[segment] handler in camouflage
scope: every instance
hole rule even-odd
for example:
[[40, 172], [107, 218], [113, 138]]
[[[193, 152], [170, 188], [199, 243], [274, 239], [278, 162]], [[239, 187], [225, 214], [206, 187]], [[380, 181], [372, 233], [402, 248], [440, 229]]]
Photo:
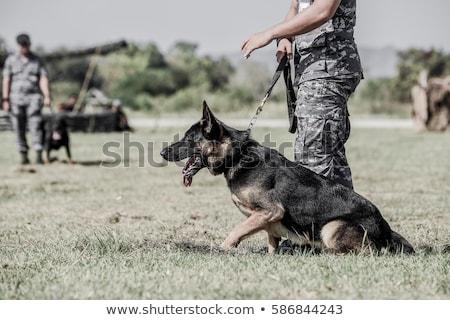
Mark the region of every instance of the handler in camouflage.
[[265, 46], [275, 39], [279, 40], [277, 52], [278, 61], [285, 54], [292, 58], [292, 41], [295, 48], [294, 60], [296, 75], [295, 83], [298, 87], [296, 110], [298, 127], [295, 148], [295, 159], [301, 164], [348, 187], [353, 188], [351, 173], [346, 157], [344, 145], [350, 134], [349, 114], [347, 108], [347, 101], [362, 78], [362, 71], [358, 51], [353, 36], [356, 17], [356, 0], [293, 0], [285, 21], [265, 31], [253, 35], [241, 45], [247, 59], [255, 49]]
[[[21, 164], [29, 164], [28, 153], [28, 145], [26, 139], [26, 133], [27, 121], [31, 136], [31, 143], [37, 154], [36, 159], [36, 163], [43, 164], [42, 155], [43, 144], [41, 108], [43, 103], [47, 106], [51, 106], [51, 101], [49, 88], [48, 75], [42, 60], [29, 50], [31, 44], [29, 36], [23, 33], [16, 38], [21, 52], [8, 56], [5, 62], [3, 72], [3, 84], [2, 88], [3, 98], [3, 110], [11, 112], [10, 116], [14, 130], [16, 134], [17, 145], [22, 157]], [[42, 95], [44, 96], [44, 100], [42, 101]]]

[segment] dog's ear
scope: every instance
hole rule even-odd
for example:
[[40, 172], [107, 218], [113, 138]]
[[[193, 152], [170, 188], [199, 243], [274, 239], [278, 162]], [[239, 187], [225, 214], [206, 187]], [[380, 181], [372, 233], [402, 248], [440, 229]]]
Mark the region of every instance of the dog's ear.
[[222, 138], [223, 132], [222, 127], [220, 123], [214, 115], [208, 106], [206, 102], [207, 101], [203, 101], [203, 114], [202, 121], [201, 119], [200, 123], [202, 126], [203, 134], [206, 138], [215, 140], [219, 140]]

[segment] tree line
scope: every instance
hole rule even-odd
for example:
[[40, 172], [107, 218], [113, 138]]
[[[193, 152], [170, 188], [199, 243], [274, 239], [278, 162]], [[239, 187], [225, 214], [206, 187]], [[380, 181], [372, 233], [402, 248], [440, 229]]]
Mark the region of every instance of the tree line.
[[[208, 98], [219, 108], [236, 109], [254, 106], [266, 89], [272, 75], [270, 70], [248, 61], [237, 68], [225, 57], [200, 56], [197, 51], [198, 47], [195, 43], [181, 41], [176, 43], [165, 54], [153, 42], [143, 46], [131, 44], [115, 53], [99, 57], [97, 66], [88, 87], [99, 88], [112, 98], [121, 99], [124, 105], [136, 110], [165, 111], [182, 111], [199, 105], [203, 99]], [[393, 78], [379, 79], [366, 79], [360, 87], [354, 99], [358, 103], [368, 105], [371, 113], [378, 113], [392, 112], [393, 106], [411, 102], [410, 91], [422, 69], [429, 69], [429, 77], [441, 77], [450, 74], [450, 54], [437, 50], [409, 49], [400, 51], [396, 74]], [[90, 56], [54, 60], [47, 63], [54, 100], [62, 100], [79, 92], [90, 62]], [[0, 37], [0, 68], [7, 55], [5, 43]], [[284, 101], [284, 92], [276, 89], [271, 100]], [[46, 52], [37, 48], [37, 54]], [[59, 53], [64, 54], [65, 49], [60, 49]]]
[[371, 79], [366, 79], [363, 83], [356, 97], [359, 103], [368, 105], [369, 112], [374, 113], [395, 113], [395, 108], [401, 108], [402, 105], [409, 105], [412, 99], [411, 94], [411, 89], [418, 81], [419, 73], [423, 70], [428, 70], [428, 76], [431, 78], [438, 78], [450, 75], [450, 55], [440, 50], [431, 49], [427, 50], [412, 48], [398, 52], [399, 60], [397, 66], [395, 76], [391, 78]]

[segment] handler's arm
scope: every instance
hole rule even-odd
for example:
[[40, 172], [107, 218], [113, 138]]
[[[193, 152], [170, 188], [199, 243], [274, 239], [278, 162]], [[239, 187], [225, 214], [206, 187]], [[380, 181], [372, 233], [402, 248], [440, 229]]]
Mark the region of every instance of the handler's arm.
[[289, 37], [309, 32], [320, 26], [332, 18], [340, 4], [341, 0], [315, 0], [313, 4], [293, 17], [282, 22], [265, 31], [253, 35], [244, 41], [241, 48], [245, 52], [244, 55], [247, 59], [253, 51], [257, 49], [265, 46], [275, 39]]
[[48, 107], [51, 105], [51, 99], [49, 85], [49, 81], [47, 76], [41, 76], [39, 83], [39, 86], [44, 97], [44, 105]]
[[3, 108], [7, 113], [10, 109], [9, 97], [10, 91], [10, 87], [11, 79], [9, 76], [5, 76], [3, 77], [2, 86], [3, 101], [2, 106]]
[[[278, 63], [286, 53], [287, 54], [289, 59], [293, 58], [292, 57], [292, 38], [281, 38], [277, 46], [277, 50], [276, 55]], [[297, 13], [298, 4], [297, 0], [292, 0], [290, 8], [286, 17], [284, 21], [286, 21], [293, 18]]]

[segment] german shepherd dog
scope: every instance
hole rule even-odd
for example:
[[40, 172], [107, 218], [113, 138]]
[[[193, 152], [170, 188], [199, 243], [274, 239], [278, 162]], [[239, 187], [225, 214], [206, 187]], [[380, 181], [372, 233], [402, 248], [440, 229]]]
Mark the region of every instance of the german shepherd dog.
[[194, 175], [205, 166], [214, 175], [224, 175], [231, 193], [231, 197], [236, 206], [248, 219], [233, 229], [221, 246], [224, 250], [236, 247], [244, 239], [262, 230], [268, 233], [268, 253], [275, 253], [281, 239], [285, 238], [300, 244], [319, 242], [329, 251], [336, 253], [358, 252], [367, 247], [373, 248], [377, 252], [385, 247], [392, 252], [414, 253], [414, 249], [402, 236], [392, 230], [375, 205], [354, 191], [287, 159], [275, 150], [263, 146], [249, 137], [249, 132], [234, 129], [224, 124], [213, 115], [206, 102], [203, 102], [203, 118], [191, 127], [182, 139], [162, 150], [161, 156], [168, 161], [176, 161], [188, 159], [182, 172], [183, 184], [190, 187]]

